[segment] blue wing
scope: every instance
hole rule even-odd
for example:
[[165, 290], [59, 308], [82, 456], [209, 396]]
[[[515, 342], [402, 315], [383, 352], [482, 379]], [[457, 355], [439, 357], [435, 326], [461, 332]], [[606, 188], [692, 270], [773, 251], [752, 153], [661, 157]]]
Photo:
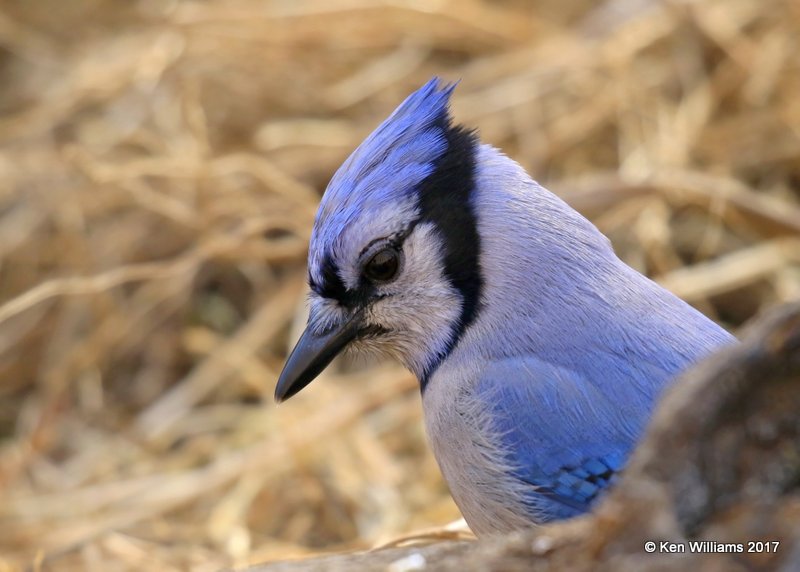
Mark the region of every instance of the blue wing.
[[640, 363], [634, 367], [620, 368], [614, 355], [591, 356], [592, 366], [581, 367], [588, 375], [531, 357], [516, 357], [493, 362], [484, 370], [476, 389], [477, 397], [489, 406], [494, 429], [498, 432], [505, 456], [516, 478], [531, 485], [530, 497], [525, 500], [538, 521], [570, 517], [586, 511], [601, 492], [615, 480], [646, 424], [658, 395], [671, 375], [660, 368]]

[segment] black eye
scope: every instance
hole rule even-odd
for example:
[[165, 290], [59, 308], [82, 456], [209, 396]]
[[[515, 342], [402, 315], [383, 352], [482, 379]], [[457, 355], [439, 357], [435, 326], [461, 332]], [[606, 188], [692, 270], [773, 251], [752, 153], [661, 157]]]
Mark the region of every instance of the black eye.
[[394, 248], [387, 248], [378, 252], [368, 261], [364, 267], [363, 273], [368, 279], [378, 282], [383, 282], [393, 279], [397, 272], [399, 267], [399, 254]]

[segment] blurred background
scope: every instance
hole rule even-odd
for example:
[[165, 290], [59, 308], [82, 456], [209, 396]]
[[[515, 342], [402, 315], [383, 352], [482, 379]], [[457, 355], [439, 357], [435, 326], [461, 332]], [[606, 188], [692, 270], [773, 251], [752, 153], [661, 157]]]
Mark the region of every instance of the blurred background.
[[763, 309], [800, 296], [800, 4], [791, 0], [438, 0], [0, 0], [0, 570], [204, 570], [327, 551], [369, 547], [415, 531], [440, 527], [459, 517], [424, 440], [417, 383], [396, 364], [333, 368], [299, 396], [277, 409], [270, 398], [287, 349], [304, 321], [305, 257], [313, 216], [328, 179], [353, 148], [410, 92], [434, 75], [461, 82], [452, 101], [456, 120], [478, 128], [484, 140], [500, 147], [609, 234], [619, 255], [734, 331]]

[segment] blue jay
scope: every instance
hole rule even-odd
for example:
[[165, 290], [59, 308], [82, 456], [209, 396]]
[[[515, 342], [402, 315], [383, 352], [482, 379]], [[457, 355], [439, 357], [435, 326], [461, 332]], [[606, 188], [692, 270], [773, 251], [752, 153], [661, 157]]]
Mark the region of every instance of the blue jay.
[[309, 251], [310, 318], [277, 383], [275, 399], [283, 402], [306, 386], [344, 349], [394, 356], [419, 379], [426, 429], [435, 456], [463, 517], [477, 535], [499, 533], [584, 513], [619, 474], [643, 430], [662, 389], [683, 369], [734, 338], [712, 321], [617, 258], [607, 238], [596, 227], [553, 194], [534, 182], [518, 164], [452, 121], [448, 102], [454, 87], [433, 79], [406, 99], [348, 158], [328, 185], [314, 223]]

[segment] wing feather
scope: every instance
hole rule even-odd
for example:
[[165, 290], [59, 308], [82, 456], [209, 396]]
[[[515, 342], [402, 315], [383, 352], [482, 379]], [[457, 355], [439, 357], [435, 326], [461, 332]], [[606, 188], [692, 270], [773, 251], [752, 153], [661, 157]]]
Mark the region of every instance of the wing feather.
[[[654, 403], [671, 374], [651, 365], [641, 364], [634, 370], [616, 368], [615, 356], [607, 354], [595, 358], [594, 376], [588, 378], [571, 369], [548, 363], [533, 357], [512, 358], [491, 362], [485, 369], [477, 386], [478, 399], [490, 405], [493, 428], [515, 477], [531, 485], [531, 497], [527, 500], [540, 517], [562, 518], [585, 512], [596, 498], [617, 478], [648, 420]], [[632, 375], [648, 377], [632, 383]]]

